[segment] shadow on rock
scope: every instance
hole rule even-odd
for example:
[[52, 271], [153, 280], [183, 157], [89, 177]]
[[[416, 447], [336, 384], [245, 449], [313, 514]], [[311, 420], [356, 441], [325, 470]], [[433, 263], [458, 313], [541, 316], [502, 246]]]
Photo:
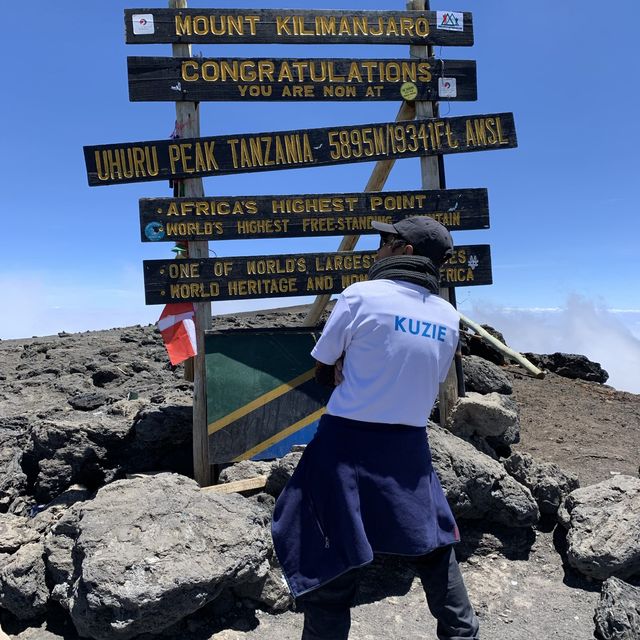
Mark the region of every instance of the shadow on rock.
[[469, 521], [458, 521], [462, 541], [455, 546], [457, 559], [464, 562], [471, 556], [485, 556], [493, 553], [497, 553], [511, 560], [527, 560], [536, 539], [535, 531], [531, 527], [511, 528], [489, 523], [480, 524]]
[[589, 579], [579, 573], [569, 564], [567, 554], [568, 545], [567, 540], [567, 531], [562, 525], [558, 524], [553, 531], [553, 543], [556, 550], [561, 557], [564, 574], [563, 583], [567, 586], [594, 592], [599, 592], [601, 588], [601, 583]]

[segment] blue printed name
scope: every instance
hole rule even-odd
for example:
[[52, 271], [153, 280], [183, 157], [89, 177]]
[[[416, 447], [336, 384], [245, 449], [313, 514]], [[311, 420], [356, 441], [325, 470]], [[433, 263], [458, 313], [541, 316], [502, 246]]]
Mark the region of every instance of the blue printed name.
[[446, 337], [447, 327], [422, 320], [417, 320], [405, 317], [395, 316], [395, 331], [421, 336], [444, 342]]

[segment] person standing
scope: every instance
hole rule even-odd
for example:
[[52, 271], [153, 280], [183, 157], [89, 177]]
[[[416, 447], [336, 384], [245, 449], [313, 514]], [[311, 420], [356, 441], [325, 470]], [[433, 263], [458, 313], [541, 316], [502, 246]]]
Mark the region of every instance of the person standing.
[[459, 339], [459, 317], [454, 307], [438, 296], [440, 267], [453, 253], [452, 239], [445, 227], [428, 217], [410, 217], [395, 224], [371, 223], [381, 234], [380, 246], [367, 281], [352, 284], [341, 293], [320, 337], [311, 354], [317, 360], [317, 377], [337, 382], [313, 440], [307, 445], [297, 468], [276, 503], [272, 526], [274, 547], [290, 589], [304, 615], [303, 640], [347, 640], [350, 627], [350, 610], [356, 594], [359, 568], [371, 562], [375, 553], [401, 555], [414, 567], [423, 584], [429, 609], [437, 621], [438, 640], [478, 640], [480, 626], [467, 594], [453, 548], [460, 539], [458, 528], [432, 464], [426, 427], [440, 384], [446, 378]]

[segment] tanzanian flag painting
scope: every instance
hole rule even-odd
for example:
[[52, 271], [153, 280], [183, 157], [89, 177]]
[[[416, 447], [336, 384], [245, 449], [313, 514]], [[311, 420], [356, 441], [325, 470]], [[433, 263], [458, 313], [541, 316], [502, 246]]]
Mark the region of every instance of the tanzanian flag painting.
[[214, 464], [251, 459], [257, 460], [281, 457], [290, 451], [292, 446], [309, 442], [315, 433], [320, 416], [324, 413], [331, 389], [320, 386], [314, 379], [314, 359], [309, 355], [320, 334], [317, 330], [305, 328], [238, 329], [205, 332], [208, 437], [210, 462]]

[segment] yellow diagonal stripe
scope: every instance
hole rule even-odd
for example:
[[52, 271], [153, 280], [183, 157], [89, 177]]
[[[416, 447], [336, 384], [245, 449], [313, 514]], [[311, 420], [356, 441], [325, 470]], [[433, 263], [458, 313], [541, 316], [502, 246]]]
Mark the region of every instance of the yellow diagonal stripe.
[[291, 380], [262, 395], [245, 405], [215, 421], [208, 425], [208, 434], [210, 435], [248, 414], [254, 410], [275, 399], [281, 396], [314, 377], [315, 373], [315, 367]]
[[246, 460], [261, 452], [295, 432], [307, 426], [321, 417], [326, 411], [326, 406], [322, 408], [293, 424], [239, 456], [232, 461], [236, 462]]

